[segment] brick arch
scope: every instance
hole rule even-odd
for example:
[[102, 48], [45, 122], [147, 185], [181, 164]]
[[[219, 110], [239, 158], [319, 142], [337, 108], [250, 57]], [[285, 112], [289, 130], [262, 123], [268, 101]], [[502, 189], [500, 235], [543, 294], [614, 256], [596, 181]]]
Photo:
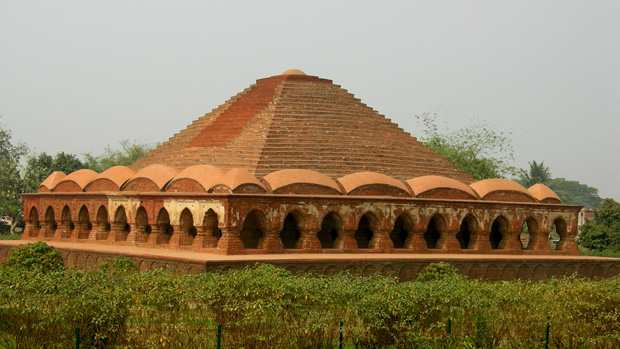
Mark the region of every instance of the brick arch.
[[489, 240], [491, 244], [491, 249], [504, 249], [507, 239], [509, 235], [509, 220], [502, 214], [498, 214], [491, 222], [491, 226], [489, 236]]
[[26, 222], [26, 236], [30, 238], [34, 238], [38, 236], [39, 232], [40, 232], [41, 224], [39, 220], [39, 213], [35, 205], [31, 206], [29, 212], [28, 219]]
[[392, 229], [389, 234], [389, 237], [395, 249], [410, 248], [412, 244], [413, 224], [413, 220], [410, 215], [406, 212], [394, 217], [394, 221], [392, 225]]
[[161, 245], [165, 244], [169, 244], [172, 235], [174, 231], [172, 226], [170, 222], [170, 216], [168, 210], [162, 206], [158, 212], [155, 223], [155, 229], [157, 233], [157, 237], [155, 243]]
[[244, 249], [260, 249], [261, 243], [265, 236], [267, 227], [267, 221], [263, 212], [257, 209], [254, 209], [247, 214], [244, 218], [240, 236]]
[[284, 221], [288, 215], [292, 215], [295, 219], [298, 225], [298, 229], [302, 230], [306, 229], [310, 217], [307, 212], [302, 212], [305, 211], [302, 207], [290, 207], [284, 211], [280, 216], [281, 217], [278, 221], [278, 225], [277, 230], [281, 231], [280, 230], [284, 229]]
[[301, 231], [304, 230], [305, 222], [305, 218], [296, 208], [287, 213], [281, 221], [281, 229], [279, 233], [279, 237], [285, 249], [292, 249], [299, 248], [298, 243], [301, 237]]
[[53, 238], [57, 227], [57, 223], [55, 215], [54, 209], [50, 204], [45, 211], [43, 223], [39, 236], [44, 239]]
[[343, 220], [339, 213], [335, 210], [331, 210], [326, 212], [322, 217], [320, 223], [320, 229], [317, 233], [317, 238], [319, 239], [322, 249], [330, 249], [335, 247], [335, 243], [338, 238], [342, 235], [344, 225]]
[[179, 216], [178, 225], [179, 232], [176, 233], [180, 234], [178, 242], [178, 246], [192, 246], [193, 240], [197, 235], [197, 231], [194, 222], [194, 215], [191, 210], [186, 206], [181, 212]]
[[89, 211], [86, 205], [82, 205], [78, 212], [77, 218], [77, 222], [76, 227], [77, 233], [76, 235], [77, 239], [88, 239], [91, 231], [93, 227]]
[[560, 251], [563, 250], [569, 235], [568, 230], [568, 226], [565, 219], [562, 217], [558, 216], [551, 222], [549, 234], [554, 224], [556, 228], [556, 233], [560, 236], [560, 240], [557, 243], [555, 249]]
[[370, 211], [364, 212], [357, 221], [356, 228], [355, 232], [353, 237], [357, 243], [358, 248], [363, 249], [370, 248], [371, 240], [378, 234], [378, 230], [381, 224], [380, 220], [374, 212]]
[[462, 218], [460, 223], [459, 230], [456, 235], [456, 238], [459, 243], [460, 249], [473, 249], [474, 247], [480, 231], [480, 227], [479, 222], [473, 214], [469, 213]]
[[134, 241], [137, 243], [146, 243], [148, 240], [148, 238], [152, 231], [152, 228], [149, 219], [148, 212], [144, 206], [140, 205], [136, 211], [134, 219], [134, 226], [135, 232]]
[[426, 243], [426, 249], [439, 249], [441, 248], [447, 232], [447, 224], [448, 222], [443, 215], [439, 213], [435, 213], [428, 219], [425, 232], [423, 233], [423, 237]]
[[[67, 238], [65, 239], [71, 238], [71, 235], [75, 227], [75, 224], [73, 219], [73, 215], [69, 205], [65, 204], [61, 211], [61, 216], [60, 221], [58, 226], [57, 235], [61, 238]], [[58, 234], [58, 231], [60, 231], [60, 234]]]

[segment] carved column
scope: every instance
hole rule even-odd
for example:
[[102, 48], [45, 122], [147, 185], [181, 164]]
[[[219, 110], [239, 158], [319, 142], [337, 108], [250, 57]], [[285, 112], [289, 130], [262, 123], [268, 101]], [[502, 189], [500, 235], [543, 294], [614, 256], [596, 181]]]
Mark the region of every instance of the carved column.
[[123, 222], [121, 223], [114, 222], [110, 224], [110, 231], [108, 235], [108, 239], [107, 240], [111, 242], [123, 242], [127, 240], [127, 236], [129, 232], [126, 229], [126, 223]]
[[410, 233], [408, 237], [405, 242], [405, 248], [412, 249], [416, 251], [420, 251], [427, 250], [427, 244], [423, 234], [427, 231], [425, 227], [414, 227]]
[[225, 254], [237, 254], [244, 250], [244, 246], [240, 238], [240, 230], [228, 228], [224, 228], [222, 231], [222, 235], [217, 244], [217, 249]]
[[70, 226], [70, 222], [62, 221], [60, 222], [59, 222], [58, 226], [54, 234], [54, 240], [57, 240], [71, 238], [72, 230]]
[[519, 239], [520, 231], [520, 226], [518, 231], [512, 230], [506, 233], [502, 240], [506, 241], [500, 244], [503, 249], [504, 250], [515, 252], [516, 251], [520, 251], [522, 250], [522, 246]]
[[458, 232], [459, 226], [456, 231], [453, 229], [447, 229], [443, 232], [441, 232], [441, 236], [438, 242], [438, 248], [443, 250], [452, 252], [460, 250], [460, 244], [456, 236]]
[[296, 248], [303, 250], [306, 252], [318, 252], [322, 249], [320, 241], [317, 236], [318, 232], [304, 229], [300, 231], [300, 237], [296, 244]]
[[369, 242], [369, 248], [372, 249], [379, 250], [387, 252], [390, 252], [394, 250], [394, 246], [392, 241], [389, 236], [391, 229], [376, 229], [377, 231], [373, 233], [373, 236]]
[[72, 241], [76, 241], [86, 239], [89, 237], [91, 229], [89, 229], [89, 223], [87, 222], [78, 222], [73, 230], [71, 235], [71, 239]]
[[192, 246], [193, 240], [193, 236], [190, 235], [188, 230], [183, 228], [179, 225], [173, 225], [173, 233], [170, 239], [169, 244], [172, 246]]
[[22, 239], [23, 238], [31, 240], [35, 240], [39, 235], [41, 228], [37, 226], [39, 222], [26, 221], [26, 225], [22, 235]]
[[334, 243], [334, 248], [339, 249], [345, 251], [353, 251], [358, 249], [358, 246], [354, 236], [356, 229], [343, 229], [339, 234]]
[[283, 251], [283, 245], [279, 235], [279, 231], [275, 230], [276, 231], [272, 230], [264, 234], [264, 236], [260, 240], [259, 245], [259, 249], [261, 249], [270, 252], [279, 252]]
[[530, 232], [530, 239], [528, 243], [527, 250], [538, 251], [550, 251], [548, 236], [550, 232], [541, 233], [543, 232], [535, 232], [537, 233]]
[[490, 251], [491, 249], [490, 234], [489, 232], [483, 232], [479, 231], [476, 235], [476, 239], [473, 245], [473, 250], [480, 251]]
[[106, 229], [106, 224], [104, 223], [94, 223], [89, 235], [88, 239], [91, 240], [107, 240], [109, 234], [109, 230]]
[[559, 250], [571, 255], [579, 255], [578, 246], [576, 242], [575, 243], [576, 232], [572, 232], [570, 233], [566, 232], [564, 238], [561, 238], [556, 247], [556, 250]]

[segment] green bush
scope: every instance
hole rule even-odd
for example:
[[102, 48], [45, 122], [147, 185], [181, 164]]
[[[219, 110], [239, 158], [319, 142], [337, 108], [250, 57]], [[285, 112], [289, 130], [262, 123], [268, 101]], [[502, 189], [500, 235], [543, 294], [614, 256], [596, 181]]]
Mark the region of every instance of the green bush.
[[63, 270], [64, 268], [64, 262], [62, 256], [57, 250], [43, 242], [35, 242], [13, 248], [10, 252], [5, 264], [7, 267], [20, 268], [31, 270], [36, 270], [44, 272], [50, 271]]

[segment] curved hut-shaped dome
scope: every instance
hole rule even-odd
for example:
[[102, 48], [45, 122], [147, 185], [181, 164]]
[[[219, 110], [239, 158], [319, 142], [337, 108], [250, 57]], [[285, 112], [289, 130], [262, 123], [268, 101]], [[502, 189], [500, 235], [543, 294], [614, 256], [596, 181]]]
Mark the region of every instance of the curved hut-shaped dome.
[[471, 184], [470, 186], [479, 196], [482, 200], [491, 201], [516, 202], [537, 202], [528, 191], [518, 183], [505, 179], [486, 179]]
[[177, 171], [170, 167], [165, 165], [160, 165], [159, 164], [145, 167], [139, 171], [125, 183], [122, 188], [123, 191], [135, 191], [154, 192], [161, 191], [165, 186], [177, 173]]
[[411, 193], [404, 183], [389, 176], [373, 172], [358, 172], [342, 177], [337, 180], [342, 186], [344, 188], [347, 195], [368, 196], [385, 196], [410, 197]]
[[561, 200], [552, 190], [542, 183], [538, 183], [530, 187], [528, 191], [533, 197], [542, 203], [561, 204]]
[[216, 183], [220, 177], [224, 174], [222, 170], [216, 167], [209, 165], [195, 165], [187, 168], [178, 173], [169, 183], [166, 188], [166, 192], [208, 192], [211, 187]]
[[445, 199], [454, 199], [473, 200], [477, 199], [477, 196], [473, 189], [467, 185], [454, 179], [441, 176], [431, 175], [414, 178], [406, 181], [406, 182], [413, 191], [415, 197], [422, 198]]
[[219, 178], [216, 182], [210, 189], [211, 192], [223, 192], [246, 193], [266, 193], [267, 191], [264, 185], [246, 169], [239, 168], [235, 168], [230, 170]]
[[87, 185], [85, 189], [86, 192], [116, 191], [120, 191], [120, 189], [126, 181], [136, 174], [135, 172], [129, 168], [124, 166], [115, 166], [106, 170], [100, 174]]
[[62, 179], [57, 184], [53, 190], [55, 192], [82, 192], [87, 185], [98, 175], [96, 172], [89, 169], [82, 169], [77, 171], [73, 172]]
[[295, 169], [285, 169], [268, 174], [261, 180], [269, 185], [275, 194], [291, 194], [342, 195], [341, 191], [336, 182], [324, 174], [309, 170]]
[[66, 177], [66, 174], [60, 171], [55, 171], [47, 177], [39, 186], [38, 188], [38, 192], [48, 192], [52, 191], [55, 187], [62, 179]]

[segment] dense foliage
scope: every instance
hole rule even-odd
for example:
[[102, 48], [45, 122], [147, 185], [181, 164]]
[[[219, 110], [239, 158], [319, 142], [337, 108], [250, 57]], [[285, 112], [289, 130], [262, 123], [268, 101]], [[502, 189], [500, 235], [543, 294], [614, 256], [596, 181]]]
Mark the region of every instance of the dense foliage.
[[580, 227], [579, 244], [586, 249], [599, 252], [605, 251], [616, 252], [620, 252], [620, 204], [612, 199], [606, 199], [599, 210], [594, 211], [594, 219], [587, 221], [584, 225]]
[[127, 140], [120, 141], [120, 149], [112, 149], [111, 147], [107, 146], [102, 154], [96, 155], [89, 153], [84, 154], [85, 162], [85, 167], [100, 173], [114, 166], [127, 166], [133, 163], [155, 148], [156, 145], [150, 144], [146, 144], [132, 143]]
[[17, 223], [21, 217], [22, 205], [21, 194], [20, 160], [26, 154], [27, 149], [24, 144], [13, 142], [11, 132], [0, 125], [0, 218], [5, 225], [0, 224], [3, 232], [9, 228], [13, 232]]
[[[396, 279], [377, 275], [365, 276], [341, 273], [330, 276], [296, 275], [270, 265], [266, 265], [194, 275], [181, 275], [170, 270], [137, 271], [134, 262], [120, 258], [101, 265], [99, 271], [61, 270], [47, 273], [7, 267], [0, 268], [0, 347], [72, 347], [76, 328], [80, 328], [81, 342], [86, 347], [124, 347], [131, 348], [164, 347], [192, 348], [215, 347], [216, 324], [223, 325], [223, 347], [281, 348], [332, 347], [338, 342], [340, 320], [343, 324], [345, 343], [359, 347], [378, 347], [541, 348], [544, 343], [546, 323], [550, 322], [552, 347], [612, 347], [620, 345], [620, 278], [599, 281], [565, 278], [536, 282], [489, 282], [467, 279], [446, 264], [431, 265], [417, 281], [398, 283]], [[452, 325], [448, 336], [447, 327], [449, 319]]]
[[19, 269], [34, 270], [44, 272], [60, 270], [64, 269], [64, 262], [62, 257], [57, 250], [43, 242], [36, 242], [19, 246], [11, 250], [8, 257], [5, 262], [5, 266]]
[[419, 139], [427, 146], [448, 159], [477, 180], [492, 178], [502, 178], [516, 173], [516, 169], [512, 165], [513, 159], [513, 148], [510, 139], [506, 133], [494, 130], [481, 120], [473, 124], [456, 130], [441, 131], [437, 123], [437, 115], [427, 113], [416, 117], [422, 123], [424, 133]]

